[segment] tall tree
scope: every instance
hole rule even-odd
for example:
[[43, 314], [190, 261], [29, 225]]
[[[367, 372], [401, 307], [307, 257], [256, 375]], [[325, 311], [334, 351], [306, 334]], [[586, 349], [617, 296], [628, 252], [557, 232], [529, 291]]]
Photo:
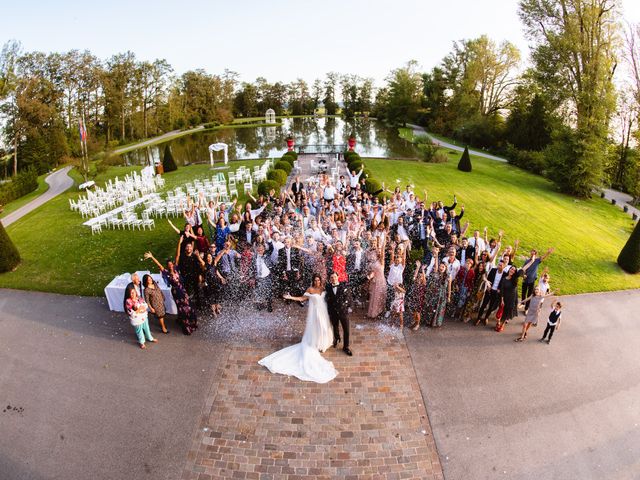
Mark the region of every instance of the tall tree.
[[417, 70], [418, 66], [417, 61], [413, 60], [408, 62], [405, 66], [393, 70], [387, 79], [388, 91], [387, 119], [393, 123], [397, 123], [406, 124], [406, 122], [414, 120], [416, 114], [421, 103], [422, 85], [422, 77]]
[[0, 56], [0, 102], [3, 102], [2, 109], [4, 116], [8, 118], [8, 122], [11, 128], [12, 136], [9, 140], [13, 147], [13, 174], [17, 176], [18, 162], [17, 156], [18, 140], [20, 129], [16, 119], [17, 110], [15, 93], [17, 84], [17, 64], [21, 51], [21, 46], [19, 42], [12, 40], [4, 44]]
[[618, 19], [615, 0], [520, 0], [519, 15], [525, 26], [528, 37], [535, 42], [533, 57], [536, 73], [540, 82], [570, 114], [573, 139], [571, 149], [557, 148], [556, 152], [565, 152], [565, 156], [553, 158], [552, 166], [553, 176], [563, 191], [583, 197], [589, 197], [593, 189], [602, 182], [606, 140], [608, 132], [609, 119], [614, 107], [614, 95], [613, 76], [616, 66], [616, 58]]

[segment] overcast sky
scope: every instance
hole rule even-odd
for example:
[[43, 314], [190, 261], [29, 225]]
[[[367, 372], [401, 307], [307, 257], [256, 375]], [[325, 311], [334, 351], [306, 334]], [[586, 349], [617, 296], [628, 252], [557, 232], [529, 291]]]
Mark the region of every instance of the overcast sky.
[[[496, 41], [510, 40], [520, 48], [524, 58], [528, 58], [528, 49], [518, 17], [516, 0], [454, 0], [446, 2], [422, 0], [321, 0], [176, 1], [113, 0], [108, 2], [42, 1], [25, 0], [15, 1], [0, 0], [4, 19], [0, 33], [0, 43], [15, 39], [21, 42], [25, 51], [63, 52], [72, 49], [88, 49], [103, 60], [115, 53], [131, 50], [140, 59], [165, 58], [179, 74], [190, 69], [202, 68], [211, 73], [222, 73], [225, 68], [238, 72], [242, 81], [252, 81], [260, 75], [271, 81], [290, 81], [300, 77], [310, 82], [330, 71], [353, 73], [373, 78], [379, 86], [390, 71], [411, 59], [417, 60], [425, 71], [432, 68], [450, 51], [454, 40], [474, 38], [484, 33]], [[623, 0], [625, 19], [640, 24], [640, 0]]]

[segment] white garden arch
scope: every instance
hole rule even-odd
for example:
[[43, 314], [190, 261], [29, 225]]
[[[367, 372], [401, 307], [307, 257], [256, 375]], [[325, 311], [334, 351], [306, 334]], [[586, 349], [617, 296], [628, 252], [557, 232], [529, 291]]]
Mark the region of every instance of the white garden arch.
[[276, 119], [275, 112], [273, 109], [269, 108], [266, 112], [265, 117], [265, 123], [270, 124], [272, 124], [276, 122]]
[[224, 143], [214, 143], [216, 144], [212, 144], [207, 148], [209, 148], [210, 158], [210, 163], [212, 167], [214, 164], [213, 152], [216, 151], [224, 150], [224, 160], [225, 166], [228, 162], [228, 145]]

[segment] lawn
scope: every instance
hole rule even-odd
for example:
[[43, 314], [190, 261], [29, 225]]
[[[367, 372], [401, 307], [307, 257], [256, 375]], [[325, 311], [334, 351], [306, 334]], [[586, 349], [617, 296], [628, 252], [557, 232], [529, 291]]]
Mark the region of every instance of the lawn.
[[524, 256], [532, 247], [544, 252], [548, 247], [556, 247], [556, 252], [545, 262], [551, 270], [553, 288], [560, 288], [562, 294], [569, 294], [635, 288], [640, 287], [640, 275], [625, 274], [614, 261], [630, 235], [633, 225], [632, 218], [600, 198], [581, 200], [558, 193], [548, 180], [507, 164], [472, 156], [473, 171], [467, 174], [456, 169], [459, 155], [451, 153], [449, 163], [437, 164], [385, 159], [366, 159], [365, 163], [375, 177], [386, 182], [388, 188], [413, 184], [418, 195], [422, 197], [426, 188], [430, 201], [442, 200], [447, 204], [452, 204], [453, 194], [457, 194], [459, 205], [466, 206], [463, 220], [470, 221], [470, 230], [488, 227], [490, 236], [496, 236], [499, 228], [505, 231], [504, 245], [513, 245], [515, 238], [520, 240], [518, 264], [522, 265]]
[[0, 214], [0, 218], [3, 218], [24, 205], [25, 205], [35, 198], [48, 190], [49, 186], [45, 181], [45, 177], [49, 175], [47, 174], [49, 173], [38, 176], [37, 180], [38, 184], [37, 188], [32, 192], [6, 204], [3, 210]]
[[[80, 195], [76, 188], [72, 188], [8, 227], [7, 231], [20, 251], [22, 262], [16, 271], [0, 275], [0, 287], [45, 291], [68, 294], [101, 296], [105, 287], [115, 275], [125, 272], [147, 269], [152, 265], [142, 260], [143, 252], [152, 249], [160, 260], [174, 254], [177, 237], [165, 219], [156, 219], [156, 228], [150, 231], [126, 230], [103, 230], [102, 235], [92, 235], [90, 229], [82, 224], [84, 220], [79, 214], [69, 209], [69, 198], [75, 199]], [[193, 165], [165, 174], [165, 190], [174, 188], [196, 178], [210, 177], [213, 173], [208, 165]], [[99, 185], [116, 176], [122, 177], [132, 170], [139, 170], [141, 167], [110, 167], [106, 172], [97, 176], [96, 180]], [[234, 161], [229, 164], [231, 171], [243, 165], [250, 167], [261, 164], [263, 160]], [[77, 184], [82, 182], [82, 176], [74, 169], [71, 174]], [[173, 224], [180, 225], [182, 219], [176, 218]]]

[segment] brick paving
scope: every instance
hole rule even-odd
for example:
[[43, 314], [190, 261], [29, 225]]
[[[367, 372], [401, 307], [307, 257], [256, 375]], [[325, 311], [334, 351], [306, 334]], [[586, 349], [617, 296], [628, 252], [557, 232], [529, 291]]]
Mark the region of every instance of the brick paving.
[[[182, 476], [183, 480], [209, 480], [223, 478], [272, 480], [317, 479], [443, 479], [442, 471], [425, 408], [411, 358], [404, 339], [397, 329], [366, 320], [353, 314], [351, 320], [353, 357], [348, 357], [339, 349], [331, 349], [323, 355], [333, 362], [339, 372], [337, 378], [326, 384], [318, 384], [271, 373], [256, 363], [259, 359], [289, 344], [291, 340], [267, 341], [268, 345], [242, 344], [238, 342], [221, 347], [219, 354], [225, 356], [207, 399]], [[297, 319], [301, 334], [304, 319]]]

